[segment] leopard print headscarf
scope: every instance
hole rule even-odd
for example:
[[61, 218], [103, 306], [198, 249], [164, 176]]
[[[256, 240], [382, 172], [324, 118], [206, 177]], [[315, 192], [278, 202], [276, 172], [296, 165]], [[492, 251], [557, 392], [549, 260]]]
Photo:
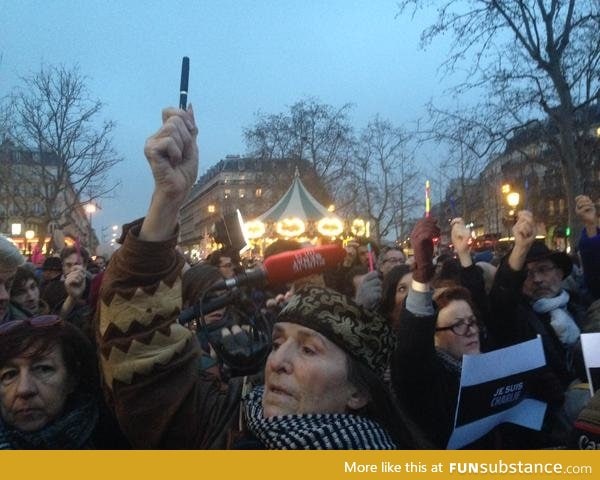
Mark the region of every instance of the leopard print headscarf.
[[375, 312], [365, 309], [346, 296], [329, 288], [312, 285], [307, 285], [297, 292], [289, 301], [277, 317], [277, 321], [295, 323], [317, 331], [337, 345], [352, 357], [365, 364], [381, 377], [383, 377], [393, 345], [393, 336], [386, 319]]

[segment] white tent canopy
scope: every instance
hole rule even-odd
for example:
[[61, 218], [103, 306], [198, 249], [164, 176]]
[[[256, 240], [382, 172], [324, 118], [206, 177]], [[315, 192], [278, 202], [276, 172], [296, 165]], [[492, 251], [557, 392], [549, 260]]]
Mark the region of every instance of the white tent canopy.
[[275, 205], [256, 219], [264, 223], [271, 222], [276, 222], [286, 218], [299, 218], [305, 222], [316, 221], [320, 220], [325, 217], [340, 219], [336, 215], [330, 212], [311, 195], [301, 181], [298, 170], [296, 170], [292, 184], [286, 192]]

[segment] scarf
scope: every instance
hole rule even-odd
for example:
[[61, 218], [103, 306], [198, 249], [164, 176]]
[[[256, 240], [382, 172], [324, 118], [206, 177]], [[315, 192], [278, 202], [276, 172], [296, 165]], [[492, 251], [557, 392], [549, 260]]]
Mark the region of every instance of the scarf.
[[550, 324], [562, 344], [566, 346], [571, 346], [578, 340], [581, 332], [579, 328], [569, 313], [566, 308], [570, 298], [569, 294], [563, 289], [558, 296], [551, 298], [543, 298], [539, 299], [532, 304], [532, 308], [536, 313], [543, 314], [550, 313]]
[[445, 369], [456, 374], [460, 377], [462, 369], [462, 361], [456, 359], [448, 353], [442, 349], [436, 348], [436, 355], [443, 365]]
[[248, 428], [268, 449], [320, 449], [324, 450], [347, 449], [397, 449], [396, 445], [387, 432], [377, 423], [365, 417], [351, 414], [315, 414], [285, 415], [267, 418], [263, 417], [262, 401], [264, 386], [257, 386], [244, 399], [243, 407]]
[[63, 415], [42, 429], [32, 432], [27, 432], [8, 426], [0, 421], [0, 449], [16, 449], [20, 450], [31, 449], [39, 450], [44, 449], [89, 449], [94, 447], [91, 436], [98, 422], [98, 407], [94, 397], [88, 394], [78, 394], [68, 401]]

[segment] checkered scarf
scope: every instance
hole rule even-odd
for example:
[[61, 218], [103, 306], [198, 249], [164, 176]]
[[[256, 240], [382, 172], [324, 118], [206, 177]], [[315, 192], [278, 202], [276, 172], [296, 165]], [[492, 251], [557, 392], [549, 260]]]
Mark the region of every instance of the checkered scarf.
[[248, 429], [269, 449], [288, 449], [355, 450], [364, 449], [385, 450], [398, 448], [389, 435], [379, 424], [367, 418], [350, 414], [318, 414], [286, 415], [267, 418], [263, 416], [262, 400], [264, 387], [260, 386], [254, 388], [244, 399], [244, 412]]

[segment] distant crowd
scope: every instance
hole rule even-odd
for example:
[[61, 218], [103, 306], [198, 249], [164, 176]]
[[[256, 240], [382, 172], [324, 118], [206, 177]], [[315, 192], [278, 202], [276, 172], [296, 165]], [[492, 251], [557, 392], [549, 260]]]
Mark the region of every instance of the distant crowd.
[[[454, 429], [464, 355], [480, 355], [539, 337], [546, 364], [525, 382], [526, 396], [547, 405], [540, 430], [505, 422], [472, 440], [465, 448], [494, 449], [600, 448], [600, 393], [592, 392], [580, 335], [600, 331], [600, 232], [597, 203], [587, 194], [576, 197], [576, 210], [583, 227], [575, 254], [552, 250], [537, 234], [532, 212], [519, 211], [512, 229], [514, 244], [507, 254], [484, 258], [471, 251], [471, 234], [460, 217], [451, 221], [451, 249], [440, 253], [433, 242], [440, 230], [434, 217], [419, 219], [411, 234], [412, 256], [395, 245], [379, 245], [370, 238], [346, 242], [338, 263], [289, 282], [260, 282], [244, 269], [238, 251], [227, 245], [191, 266], [177, 248], [177, 215], [196, 178], [198, 167], [197, 129], [192, 109], [164, 109], [162, 126], [147, 140], [144, 151], [156, 183], [146, 217], [125, 226], [121, 246], [113, 255], [90, 255], [83, 247], [71, 246], [35, 265], [26, 261], [11, 240], [0, 236], [0, 449], [194, 449], [445, 449]], [[263, 260], [285, 252], [303, 252], [312, 247], [281, 239], [266, 247]]]

